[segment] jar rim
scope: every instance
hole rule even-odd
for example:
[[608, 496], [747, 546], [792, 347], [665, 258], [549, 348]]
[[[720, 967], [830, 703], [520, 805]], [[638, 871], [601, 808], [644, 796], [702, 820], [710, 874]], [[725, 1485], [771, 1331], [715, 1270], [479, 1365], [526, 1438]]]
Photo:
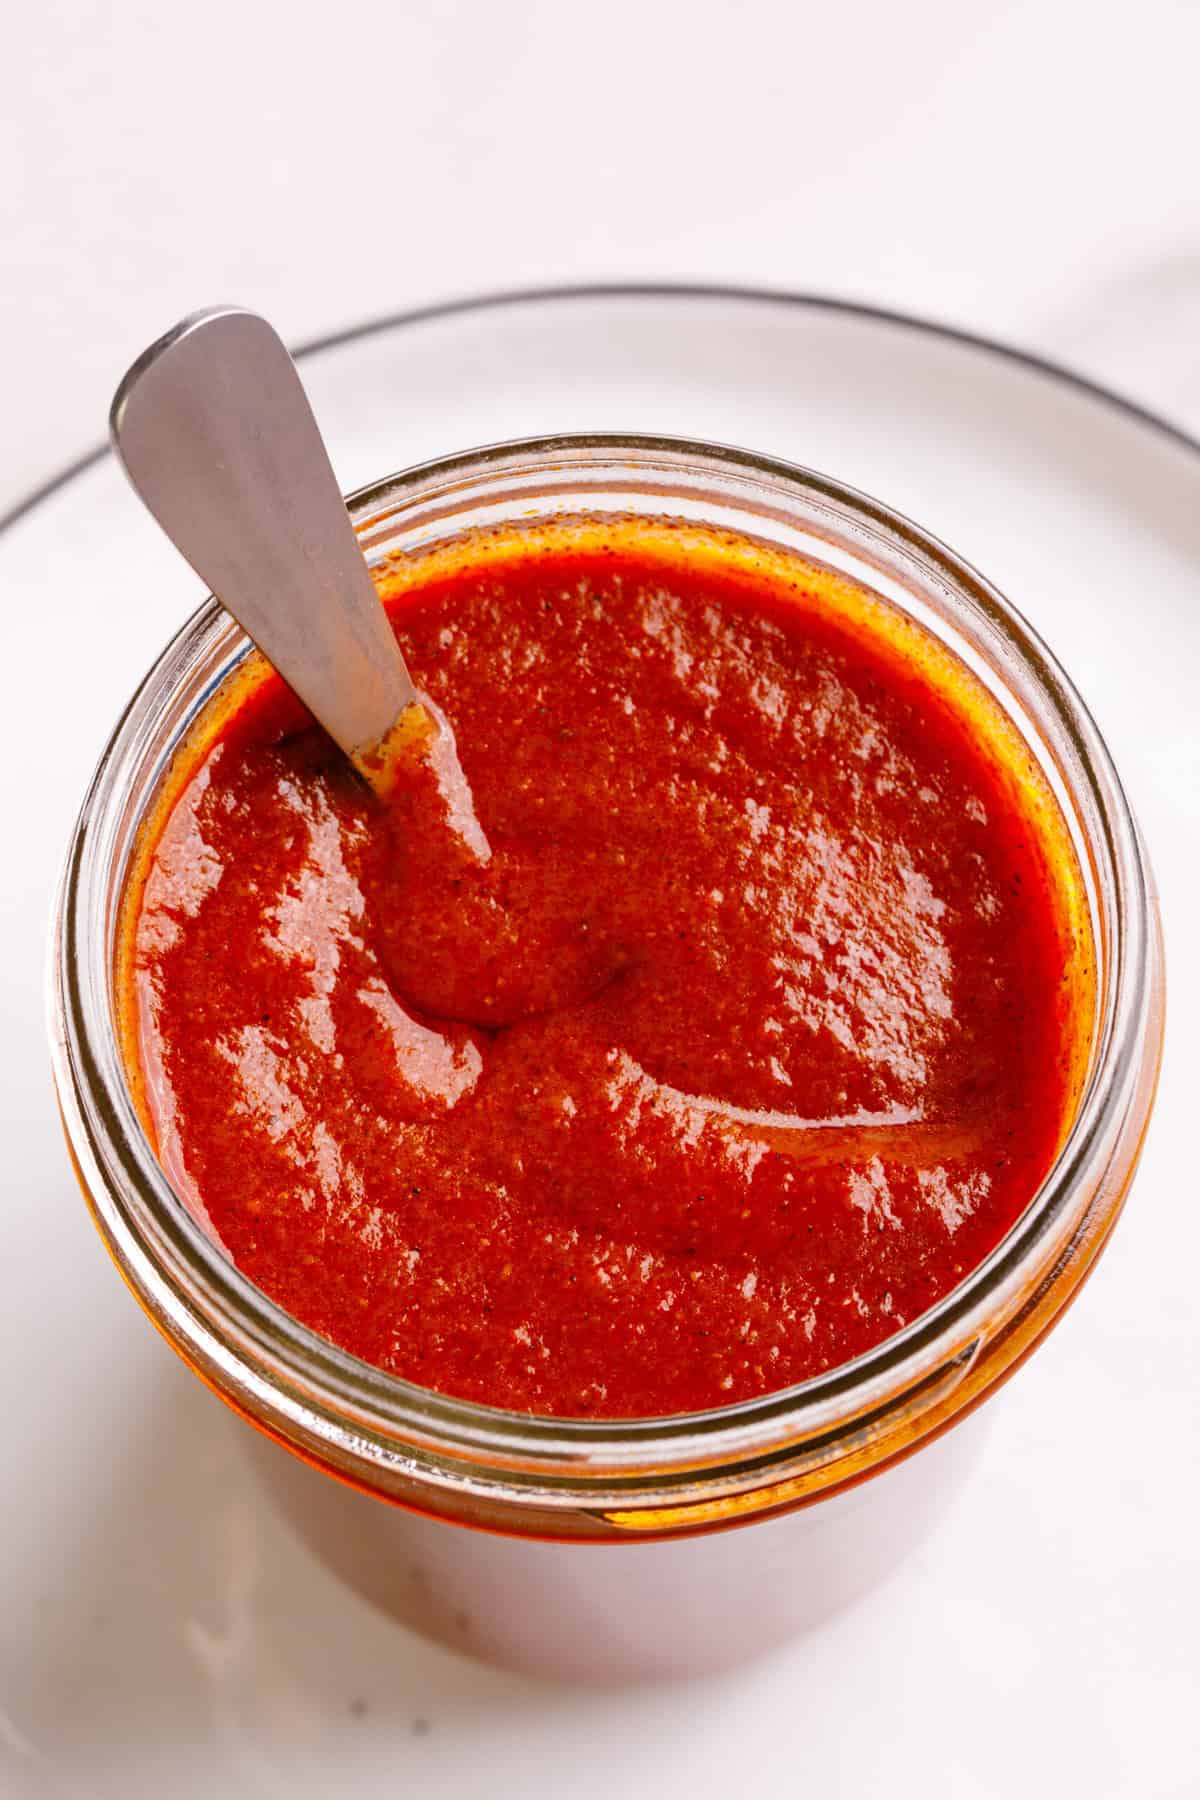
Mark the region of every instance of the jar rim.
[[111, 910], [102, 905], [106, 859], [131, 838], [141, 817], [126, 780], [162, 698], [163, 671], [182, 669], [219, 637], [246, 643], [215, 599], [208, 598], [157, 658], [113, 732], [90, 784], [71, 840], [56, 902], [50, 961], [50, 1018], [54, 1073], [71, 1150], [101, 1233], [155, 1322], [201, 1373], [250, 1411], [317, 1446], [334, 1434], [365, 1467], [406, 1471], [432, 1483], [497, 1482], [509, 1497], [641, 1492], [704, 1477], [731, 1480], [846, 1430], [868, 1431], [874, 1414], [971, 1361], [985, 1316], [1020, 1294], [1072, 1229], [1086, 1172], [1115, 1135], [1137, 1080], [1151, 995], [1154, 945], [1149, 877], [1124, 790], [1100, 732], [1063, 669], [1027, 621], [986, 579], [933, 535], [889, 507], [834, 478], [743, 449], [675, 437], [604, 433], [521, 439], [432, 460], [360, 488], [346, 502], [360, 531], [437, 492], [449, 503], [456, 492], [500, 477], [527, 478], [554, 468], [600, 473], [614, 465], [678, 480], [689, 472], [760, 487], [768, 514], [771, 492], [863, 529], [901, 559], [913, 559], [974, 610], [1031, 678], [1074, 753], [1097, 829], [1108, 942], [1097, 986], [1097, 1027], [1089, 1075], [1067, 1138], [1040, 1188], [997, 1247], [934, 1306], [859, 1357], [776, 1392], [707, 1411], [652, 1418], [580, 1419], [511, 1412], [437, 1393], [370, 1366], [308, 1329], [253, 1284], [198, 1224], [171, 1187], [140, 1124], [127, 1084], [109, 1008]]

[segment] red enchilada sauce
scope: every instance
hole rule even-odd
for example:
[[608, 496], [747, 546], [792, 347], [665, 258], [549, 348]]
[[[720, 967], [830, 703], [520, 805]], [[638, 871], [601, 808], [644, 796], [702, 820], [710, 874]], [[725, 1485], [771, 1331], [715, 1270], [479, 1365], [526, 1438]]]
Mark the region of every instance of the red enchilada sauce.
[[297, 1318], [350, 1351], [406, 1379], [482, 1403], [559, 1415], [647, 1415], [712, 1407], [783, 1387], [853, 1357], [920, 1315], [995, 1247], [1038, 1188], [1070, 1123], [1091, 1015], [1090, 951], [1078, 869], [1055, 804], [983, 687], [918, 625], [842, 577], [748, 543], [665, 522], [578, 523], [473, 537], [383, 574], [382, 586], [413, 674], [452, 724], [470, 791], [448, 805], [420, 760], [384, 808], [261, 664], [181, 753], [130, 889], [124, 945], [127, 1050], [144, 1116], [173, 1183], [243, 1272]]

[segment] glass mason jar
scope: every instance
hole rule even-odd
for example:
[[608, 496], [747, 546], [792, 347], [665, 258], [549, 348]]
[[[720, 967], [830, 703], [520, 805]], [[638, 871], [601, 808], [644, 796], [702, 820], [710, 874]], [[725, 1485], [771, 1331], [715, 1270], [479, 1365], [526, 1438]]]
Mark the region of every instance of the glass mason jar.
[[699, 1414], [653, 1419], [584, 1421], [520, 1415], [449, 1398], [388, 1376], [308, 1331], [244, 1278], [173, 1193], [137, 1118], [118, 1047], [114, 961], [120, 902], [138, 830], [176, 749], [251, 646], [214, 599], [205, 603], [157, 660], [115, 730], [83, 804], [57, 899], [52, 950], [51, 1026], [55, 1077], [69, 1146], [98, 1229], [126, 1281], [160, 1331], [209, 1386], [262, 1432], [261, 1470], [293, 1522], [341, 1573], [411, 1623], [478, 1653], [565, 1675], [616, 1676], [714, 1667], [777, 1641], [877, 1578], [929, 1529], [966, 1464], [970, 1433], [952, 1432], [1028, 1355], [1071, 1299], [1106, 1241], [1132, 1176], [1150, 1110], [1162, 1038], [1162, 960], [1156, 906], [1140, 840], [1106, 747], [1068, 679], [1025, 620], [972, 568], [914, 524], [831, 479], [744, 452], [675, 440], [605, 436], [528, 441], [445, 459], [378, 482], [349, 501], [369, 561], [426, 548], [471, 527], [568, 515], [669, 515], [741, 533], [839, 569], [900, 605], [958, 653], [995, 694], [1056, 792], [1079, 854], [1098, 962], [1097, 1009], [1084, 1087], [1069, 1136], [1042, 1187], [997, 1249], [931, 1310], [860, 1358], [784, 1391]]

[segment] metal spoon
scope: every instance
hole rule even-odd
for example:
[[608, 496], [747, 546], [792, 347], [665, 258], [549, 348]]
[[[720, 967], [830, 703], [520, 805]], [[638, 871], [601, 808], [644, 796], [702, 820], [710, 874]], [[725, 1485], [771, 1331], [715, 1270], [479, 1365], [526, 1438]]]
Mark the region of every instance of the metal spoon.
[[373, 787], [386, 794], [393, 751], [399, 743], [430, 733], [441, 737], [439, 761], [453, 748], [449, 729], [415, 687], [368, 572], [307, 396], [287, 349], [267, 320], [244, 309], [212, 308], [184, 319], [138, 358], [117, 388], [110, 414], [111, 442], [134, 487], [167, 535]]

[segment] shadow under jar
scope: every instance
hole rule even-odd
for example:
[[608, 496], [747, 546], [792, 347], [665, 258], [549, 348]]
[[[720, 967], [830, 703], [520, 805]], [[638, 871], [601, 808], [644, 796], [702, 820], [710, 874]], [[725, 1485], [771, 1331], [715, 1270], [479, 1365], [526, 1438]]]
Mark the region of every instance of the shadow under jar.
[[469, 530], [577, 518], [667, 517], [742, 537], [835, 570], [893, 603], [950, 648], [992, 693], [1055, 794], [1075, 848], [1096, 956], [1095, 1014], [1075, 1116], [1049, 1176], [996, 1249], [940, 1302], [864, 1355], [791, 1388], [700, 1413], [657, 1418], [580, 1420], [506, 1412], [411, 1385], [349, 1355], [293, 1319], [243, 1276], [172, 1190], [139, 1119], [121, 1051], [117, 957], [121, 907], [139, 839], [175, 755], [252, 647], [214, 599], [207, 602], [163, 652], [118, 725], [83, 804], [58, 895], [50, 976], [54, 1072], [68, 1141], [92, 1213], [111, 1255], [154, 1323], [200, 1377], [264, 1435], [251, 1441], [263, 1477], [302, 1536], [353, 1584], [406, 1621], [465, 1650], [556, 1676], [619, 1679], [720, 1667], [780, 1641], [876, 1581], [929, 1531], [968, 1464], [972, 1432], [951, 1431], [1030, 1353], [1072, 1297], [1106, 1240], [1133, 1174], [1152, 1101], [1163, 1027], [1161, 948], [1154, 897], [1136, 829], [1103, 741], [1063, 672], [1018, 612], [946, 547], [884, 506], [822, 476], [733, 450], [679, 441], [605, 436], [529, 441], [443, 460], [377, 483], [349, 503], [369, 561], [422, 553]]

